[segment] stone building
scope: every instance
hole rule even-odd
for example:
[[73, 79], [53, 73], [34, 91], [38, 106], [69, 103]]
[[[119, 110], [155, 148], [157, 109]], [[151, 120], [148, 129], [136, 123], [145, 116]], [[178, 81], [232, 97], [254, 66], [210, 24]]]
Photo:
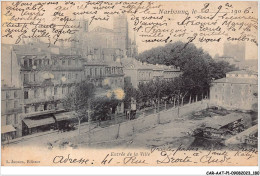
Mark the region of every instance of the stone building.
[[121, 62], [122, 54], [122, 50], [118, 49], [117, 50], [112, 48], [103, 48], [101, 49], [94, 49], [94, 51], [90, 51], [90, 54], [86, 55], [88, 56], [84, 58], [84, 72], [83, 76], [85, 79], [89, 79], [93, 84], [99, 87], [108, 86], [111, 88], [114, 88], [118, 87], [123, 88], [123, 84], [124, 76], [123, 70]]
[[164, 66], [163, 75], [163, 79], [167, 81], [169, 81], [175, 78], [175, 77], [179, 77], [182, 73], [180, 70], [180, 68], [176, 66], [168, 66], [164, 65], [163, 68]]
[[106, 63], [102, 60], [98, 59], [94, 59], [94, 56], [92, 55], [88, 55], [87, 58], [84, 59], [84, 75], [83, 73], [84, 78], [89, 80], [96, 86], [102, 86], [103, 81], [105, 77], [106, 65]]
[[227, 62], [231, 65], [235, 65], [236, 67], [240, 69], [244, 69], [244, 63], [246, 60], [246, 47], [244, 42], [239, 42], [236, 44], [234, 44], [226, 42], [225, 44], [224, 42], [223, 54], [224, 55], [220, 56], [218, 54], [213, 58], [217, 61], [223, 61]]
[[223, 56], [228, 57], [233, 57], [235, 59], [239, 61], [244, 61], [245, 59], [246, 47], [244, 42], [239, 42], [236, 44], [234, 44], [226, 42], [225, 44], [224, 42]]
[[[16, 85], [21, 91], [22, 96], [21, 101], [22, 114], [20, 118], [22, 121], [22, 135], [24, 135], [40, 131], [48, 130], [53, 126], [55, 126], [55, 114], [60, 113], [64, 111], [61, 101], [68, 93], [72, 91], [76, 83], [82, 81], [83, 68], [82, 65], [82, 57], [75, 55], [63, 55], [59, 53], [59, 48], [47, 48], [36, 43], [34, 44], [15, 45], [10, 49], [11, 55], [7, 55], [7, 60], [10, 59], [9, 62], [10, 67], [13, 68], [8, 76], [11, 80], [8, 85], [12, 86]], [[7, 80], [4, 76], [5, 81]]]
[[85, 19], [78, 20], [75, 22], [78, 26], [79, 23], [81, 27], [79, 31], [73, 36], [80, 42], [75, 42], [72, 47], [71, 52], [75, 54], [79, 54], [85, 57], [90, 54], [98, 54], [96, 53], [90, 53], [94, 50], [108, 49], [121, 50], [123, 56], [128, 56], [135, 57], [137, 54], [137, 46], [134, 37], [133, 42], [129, 36], [128, 29], [128, 24], [127, 17], [124, 15], [119, 15], [113, 18], [113, 28], [111, 29], [98, 26], [91, 30], [89, 30], [88, 24], [88, 20], [83, 20]]
[[219, 79], [214, 81], [210, 89], [210, 102], [211, 106], [217, 106], [222, 107], [227, 109], [242, 110], [253, 110], [257, 109], [258, 93], [258, 86], [257, 82], [258, 80], [258, 76], [256, 72], [254, 72], [243, 70], [239, 71], [228, 72], [225, 78]]
[[142, 83], [146, 83], [152, 80], [160, 79], [169, 80], [173, 79], [181, 75], [181, 72], [179, 67], [168, 66], [162, 65], [154, 65], [146, 63], [143, 63], [133, 58], [123, 58], [122, 60], [124, 73], [125, 75], [125, 79], [130, 82], [133, 86], [133, 87], [138, 88], [138, 85]]
[[21, 89], [16, 87], [10, 87], [6, 85], [2, 81], [1, 96], [1, 137], [2, 141], [7, 141], [14, 138], [22, 136], [22, 121], [21, 117], [22, 113], [22, 108], [21, 103], [22, 97], [21, 99], [22, 94]]
[[121, 60], [123, 61], [123, 67], [126, 79], [127, 80], [131, 83], [134, 88], [138, 88], [138, 84], [139, 85], [142, 83], [146, 83], [153, 79], [153, 67], [150, 66], [146, 64], [136, 60], [133, 58], [125, 58]]
[[[89, 79], [96, 87], [108, 86], [112, 89], [120, 88], [124, 88], [124, 78], [123, 67], [120, 59], [127, 55], [135, 56], [137, 53], [137, 47], [135, 41], [131, 41], [128, 34], [128, 24], [126, 16], [118, 16], [114, 18], [113, 29], [104, 28], [99, 26], [90, 31], [87, 20], [78, 20], [77, 22], [81, 27], [78, 33], [75, 34], [79, 42], [74, 42], [70, 50], [64, 48], [43, 43], [39, 40], [36, 41], [32, 40], [27, 43], [23, 42], [22, 45], [4, 45], [2, 48], [2, 65], [5, 81], [7, 81], [9, 87], [15, 87], [19, 89], [21, 93], [21, 115], [19, 115], [20, 129], [19, 135], [24, 135], [40, 131], [47, 130], [55, 126], [56, 121], [62, 118], [62, 112], [66, 115], [62, 106], [61, 100], [74, 88], [75, 84], [85, 79]], [[9, 115], [7, 120], [9, 123]]]
[[109, 62], [111, 63], [107, 63], [106, 68], [106, 76], [103, 82], [103, 85], [109, 85], [112, 89], [121, 88], [123, 89], [124, 87], [124, 77], [123, 68], [120, 62]]

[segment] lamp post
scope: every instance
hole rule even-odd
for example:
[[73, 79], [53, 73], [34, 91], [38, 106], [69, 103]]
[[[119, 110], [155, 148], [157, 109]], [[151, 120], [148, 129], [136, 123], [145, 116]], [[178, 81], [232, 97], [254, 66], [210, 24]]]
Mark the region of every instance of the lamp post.
[[90, 103], [90, 99], [88, 99], [88, 108], [87, 112], [88, 116], [88, 129], [89, 127], [88, 132], [89, 130], [88, 135], [89, 143], [90, 145], [90, 141], [91, 133], [90, 135], [91, 130], [91, 126], [90, 128], [91, 124], [90, 122], [91, 120], [91, 114], [92, 112], [90, 106], [91, 108]]

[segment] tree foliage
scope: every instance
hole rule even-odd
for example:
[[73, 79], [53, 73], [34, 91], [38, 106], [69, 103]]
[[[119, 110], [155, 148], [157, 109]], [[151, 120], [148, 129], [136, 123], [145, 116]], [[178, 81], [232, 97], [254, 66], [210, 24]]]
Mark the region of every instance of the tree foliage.
[[112, 93], [111, 97], [100, 97], [93, 100], [91, 104], [91, 109], [93, 109], [92, 119], [90, 120], [95, 121], [100, 121], [111, 120], [111, 114], [115, 112], [112, 111], [115, 111], [120, 102], [122, 101], [117, 99], [114, 93]]
[[[193, 95], [206, 94], [209, 90], [210, 85], [212, 80], [216, 79], [223, 78], [227, 72], [233, 71], [237, 69], [235, 66], [223, 61], [217, 62], [206, 52], [201, 48], [197, 48], [193, 43], [186, 44], [182, 42], [178, 41], [178, 42], [168, 44], [163, 47], [157, 47], [139, 54], [138, 59], [143, 62], [147, 62], [152, 64], [156, 64], [173, 65], [179, 67], [183, 73], [180, 81], [185, 85], [182, 86], [183, 90], [188, 88], [189, 93]], [[182, 91], [185, 92], [186, 90]]]
[[82, 81], [75, 86], [73, 91], [71, 93], [67, 94], [62, 103], [63, 103], [63, 107], [68, 111], [74, 111], [78, 114], [77, 115], [78, 120], [82, 120], [88, 113], [89, 107], [89, 103], [94, 96], [95, 88], [93, 84], [88, 82], [89, 81]]
[[131, 102], [131, 98], [132, 96], [135, 100], [137, 96], [137, 89], [135, 89], [129, 81], [125, 81], [124, 84], [124, 93], [125, 91], [124, 104], [125, 108], [130, 108]]

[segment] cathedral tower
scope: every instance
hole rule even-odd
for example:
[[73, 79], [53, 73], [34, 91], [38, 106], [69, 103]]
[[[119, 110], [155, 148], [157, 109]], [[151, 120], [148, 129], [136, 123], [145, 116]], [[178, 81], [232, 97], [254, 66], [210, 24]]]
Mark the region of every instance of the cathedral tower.
[[115, 48], [118, 48], [124, 51], [125, 55], [128, 48], [129, 48], [128, 43], [129, 38], [128, 29], [128, 24], [126, 15], [119, 15], [114, 18], [113, 26], [113, 30], [115, 33], [114, 41], [115, 43]]

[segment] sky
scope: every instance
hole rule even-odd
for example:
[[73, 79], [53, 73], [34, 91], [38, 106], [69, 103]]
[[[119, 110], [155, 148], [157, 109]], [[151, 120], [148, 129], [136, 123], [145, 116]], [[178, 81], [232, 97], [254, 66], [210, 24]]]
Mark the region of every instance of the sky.
[[[202, 43], [194, 41], [193, 43], [198, 47], [202, 48], [206, 51], [213, 57], [217, 54], [222, 55], [223, 53], [223, 44], [227, 41], [221, 40], [221, 42], [217, 43], [218, 42], [210, 43]], [[204, 2], [190, 2], [195, 4], [187, 5], [187, 2], [167, 2], [172, 4], [163, 4], [163, 8], [165, 9], [172, 10], [170, 9], [177, 10], [188, 10], [191, 12], [193, 8], [196, 8], [193, 6], [198, 6], [199, 9], [203, 3]], [[136, 39], [138, 47], [138, 51], [139, 53], [143, 51], [151, 49], [151, 48], [164, 45], [164, 43], [143, 43], [141, 40], [141, 36], [140, 38], [137, 33], [136, 38]], [[248, 42], [246, 44], [246, 59], [257, 59], [258, 48], [254, 43]], [[112, 29], [113, 27], [113, 18], [109, 18], [111, 19], [108, 21], [94, 21], [89, 27], [90, 31], [91, 30], [97, 26], [100, 26]], [[184, 18], [185, 18], [185, 14], [179, 14], [175, 15], [167, 14], [169, 15], [163, 15], [166, 17], [173, 18], [175, 19], [172, 19], [168, 26], [171, 28], [176, 28], [176, 19], [177, 21]], [[232, 2], [234, 5], [234, 7], [238, 7], [243, 8], [247, 7], [248, 5], [252, 6], [252, 11], [253, 9], [257, 12], [257, 7], [253, 7], [252, 2]], [[134, 38], [133, 30], [130, 29], [133, 28], [133, 24], [130, 19], [132, 17], [128, 16], [129, 28], [129, 34], [131, 38]], [[187, 42], [187, 35], [186, 38], [181, 38], [173, 39], [172, 43], [173, 42], [180, 40], [184, 42]], [[49, 10], [47, 14], [47, 11], [46, 14], [47, 16], [51, 17], [53, 10]], [[223, 2], [215, 2], [214, 7], [218, 7], [219, 3], [223, 4]], [[2, 42], [6, 43], [10, 42], [9, 39], [5, 41], [2, 37]], [[87, 18], [90, 16], [80, 16], [80, 18]], [[70, 12], [71, 14], [71, 11], [67, 11], [68, 13]], [[166, 2], [161, 2], [164, 3], [168, 3]], [[233, 44], [236, 43], [235, 41]]]

